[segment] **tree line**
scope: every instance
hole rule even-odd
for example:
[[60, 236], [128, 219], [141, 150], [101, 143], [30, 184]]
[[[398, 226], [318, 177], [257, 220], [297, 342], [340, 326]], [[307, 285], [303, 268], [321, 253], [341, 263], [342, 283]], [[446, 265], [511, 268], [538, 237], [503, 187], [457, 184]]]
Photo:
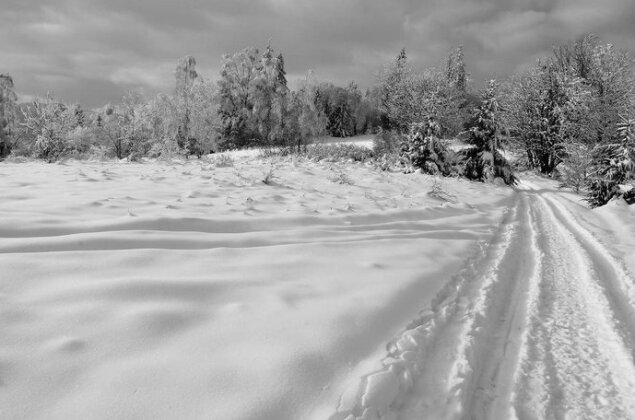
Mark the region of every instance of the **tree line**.
[[[514, 165], [560, 179], [562, 186], [587, 191], [587, 201], [593, 206], [603, 205], [613, 198], [622, 197], [630, 203], [635, 202], [635, 81], [633, 54], [601, 41], [598, 37], [589, 33], [574, 41], [553, 48], [552, 55], [542, 58], [531, 68], [501, 81], [491, 80], [485, 90], [477, 93], [472, 91], [460, 47], [449, 54], [444, 66], [420, 70], [410, 67], [404, 49], [381, 75], [375, 89], [378, 96], [378, 105], [389, 131], [380, 136], [377, 145], [388, 150], [398, 143], [405, 162], [425, 172], [461, 176], [478, 180], [501, 180], [508, 184], [515, 184], [514, 167], [502, 154], [504, 147], [521, 156]], [[455, 153], [440, 139], [459, 135], [468, 146]]]
[[[268, 45], [262, 52], [253, 47], [224, 56], [216, 82], [197, 73], [195, 57], [188, 56], [177, 61], [174, 91], [147, 98], [136, 92], [127, 93], [119, 103], [88, 111], [75, 104], [65, 104], [49, 96], [24, 104], [18, 104], [11, 75], [0, 75], [0, 156], [25, 155], [52, 161], [68, 156], [102, 155], [108, 157], [135, 159], [177, 154], [195, 155], [243, 147], [281, 147], [300, 151], [315, 138], [326, 135], [344, 137], [377, 132], [374, 155], [378, 159], [397, 158], [403, 166], [431, 173], [481, 180], [500, 180], [508, 184], [516, 183], [515, 170], [524, 168], [559, 177], [563, 185], [588, 192], [588, 201], [596, 207], [619, 195], [631, 202], [635, 201], [633, 186], [635, 154], [635, 80], [632, 54], [601, 41], [595, 35], [586, 35], [574, 41], [554, 47], [552, 54], [537, 61], [531, 68], [500, 81], [492, 80], [482, 92], [473, 89], [461, 47], [454, 48], [438, 66], [422, 69], [411, 66], [404, 48], [377, 76], [375, 84], [362, 92], [354, 81], [345, 86], [317, 81], [310, 71], [294, 90], [288, 87], [284, 57]], [[457, 151], [448, 146], [447, 139], [461, 139], [466, 145]], [[512, 164], [505, 157], [504, 148], [522, 156]]]
[[255, 146], [284, 146], [302, 148], [313, 138], [327, 135], [345, 137], [375, 130], [378, 122], [374, 108], [353, 81], [346, 88], [327, 83], [318, 83], [310, 72], [294, 91], [288, 87], [283, 55], [268, 45], [262, 53], [256, 47], [223, 56], [218, 80], [214, 82], [197, 73], [195, 57], [187, 56], [178, 61], [175, 71], [175, 87], [171, 94], [162, 93], [148, 99], [138, 92], [128, 92], [118, 104], [108, 104], [96, 110], [87, 111], [77, 104], [66, 104], [49, 95], [25, 104], [18, 104], [11, 75], [0, 75], [0, 159], [10, 154], [27, 155], [51, 161], [68, 156], [81, 156], [98, 153], [111, 157], [136, 159], [141, 157], [175, 153], [200, 155], [214, 151]]

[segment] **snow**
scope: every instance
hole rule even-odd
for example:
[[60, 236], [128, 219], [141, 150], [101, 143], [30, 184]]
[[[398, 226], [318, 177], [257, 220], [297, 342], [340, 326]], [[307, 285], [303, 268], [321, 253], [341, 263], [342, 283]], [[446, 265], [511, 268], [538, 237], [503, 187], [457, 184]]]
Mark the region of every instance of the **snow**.
[[[216, 166], [216, 157], [188, 161], [128, 163], [124, 162], [0, 163], [0, 384], [0, 417], [16, 419], [127, 418], [325, 419], [338, 412], [338, 401], [351, 409], [360, 403], [358, 418], [394, 418], [393, 401], [403, 399], [404, 387], [412, 389], [420, 372], [418, 361], [441, 319], [429, 309], [445, 306], [440, 296], [450, 296], [465, 262], [493, 238], [513, 194], [510, 189], [458, 180], [439, 181], [458, 201], [454, 204], [427, 195], [436, 179], [421, 175], [380, 172], [361, 164], [316, 163], [298, 158], [264, 159], [254, 153], [232, 154], [233, 166]], [[394, 343], [394, 363], [385, 359], [387, 343]], [[273, 168], [273, 182], [263, 183], [264, 177]], [[342, 172], [350, 183], [334, 182]]]
[[635, 206], [629, 205], [623, 200], [615, 200], [604, 206], [593, 211], [600, 217], [613, 235], [613, 242], [621, 252], [621, 259], [628, 264], [631, 272], [635, 274]]
[[325, 145], [342, 144], [346, 144], [372, 149], [374, 142], [374, 135], [360, 135], [352, 137], [344, 138], [329, 137], [325, 137], [316, 142]]
[[[361, 378], [362, 387], [346, 392], [346, 401], [329, 420], [374, 418], [407, 420], [431, 419], [588, 418], [633, 418], [635, 413], [635, 365], [633, 358], [635, 343], [635, 280], [606, 235], [612, 231], [603, 224], [602, 217], [579, 203], [580, 196], [572, 200], [571, 194], [556, 190], [553, 182], [525, 174], [496, 233], [437, 294], [427, 309], [390, 342], [379, 367]], [[395, 393], [395, 377], [399, 382]]]
[[[192, 161], [0, 163], [0, 418], [20, 419], [203, 418], [282, 420], [368, 420], [556, 418], [631, 418], [635, 417], [635, 208], [617, 200], [591, 211], [576, 193], [558, 189], [554, 181], [523, 173], [517, 189], [421, 175], [381, 172], [363, 164], [318, 163], [298, 157], [261, 158], [257, 151], [230, 153], [231, 161], [214, 156]], [[428, 194], [440, 186], [447, 194]]]

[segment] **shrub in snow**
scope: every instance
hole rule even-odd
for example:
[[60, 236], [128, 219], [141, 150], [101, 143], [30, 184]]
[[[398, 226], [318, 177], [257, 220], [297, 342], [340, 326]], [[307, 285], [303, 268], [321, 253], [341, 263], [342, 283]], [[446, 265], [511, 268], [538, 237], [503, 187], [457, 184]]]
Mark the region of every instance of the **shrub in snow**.
[[400, 155], [403, 163], [411, 168], [420, 169], [423, 173], [432, 174], [440, 174], [446, 176], [450, 175], [453, 171], [452, 164], [454, 160], [454, 155], [452, 151], [448, 149], [438, 136], [440, 131], [440, 125], [432, 118], [428, 118], [428, 121], [422, 124], [413, 124], [411, 128], [411, 133], [402, 143]]
[[470, 179], [482, 181], [493, 181], [497, 178], [502, 179], [505, 184], [512, 185], [518, 181], [513, 173], [513, 169], [499, 150], [502, 146], [501, 132], [503, 131], [499, 121], [499, 107], [497, 99], [497, 84], [493, 79], [483, 95], [483, 101], [476, 111], [475, 116], [476, 124], [470, 131], [469, 142], [472, 146], [461, 151], [464, 166], [463, 175]]
[[269, 169], [263, 172], [263, 176], [262, 181], [265, 185], [273, 185], [274, 183], [274, 179], [276, 176], [275, 172], [277, 168], [276, 167], [273, 163], [272, 163], [269, 168]]
[[212, 163], [217, 167], [234, 167], [234, 162], [230, 155], [224, 154], [219, 154], [214, 156], [211, 160]]
[[438, 179], [435, 179], [432, 185], [431, 189], [428, 193], [429, 196], [436, 198], [443, 201], [451, 202], [455, 203], [457, 201], [457, 197], [453, 194], [449, 193]]
[[339, 162], [346, 161], [359, 162], [363, 162], [374, 157], [374, 151], [365, 147], [349, 144], [332, 144], [330, 145], [313, 145], [308, 147], [304, 153], [306, 157], [316, 161]]
[[334, 173], [333, 175], [329, 177], [329, 180], [335, 183], [339, 184], [354, 185], [354, 181], [345, 173], [341, 171], [335, 171], [334, 169]]
[[180, 129], [177, 138], [177, 144], [184, 155], [185, 155], [186, 159], [193, 155], [197, 156], [199, 160], [204, 153], [203, 146], [197, 139], [192, 137], [186, 138], [182, 135]]
[[53, 162], [60, 159], [65, 153], [67, 149], [64, 139], [49, 132], [44, 132], [37, 136], [34, 146], [34, 153], [36, 158], [47, 160], [49, 162]]
[[402, 165], [400, 161], [399, 155], [391, 155], [386, 154], [375, 157], [377, 158], [372, 162], [372, 165], [375, 169], [383, 171], [399, 171], [402, 169]]
[[154, 142], [147, 153], [147, 157], [154, 158], [171, 159], [180, 156], [181, 151], [175, 139], [169, 138], [164, 138]]
[[622, 197], [631, 204], [635, 201], [635, 192], [632, 187], [635, 176], [635, 120], [626, 120], [618, 125], [619, 138], [615, 143], [599, 144], [592, 150], [592, 165], [586, 185], [588, 190], [586, 201], [593, 207], [597, 207], [606, 204], [613, 198]]
[[592, 162], [591, 150], [584, 144], [572, 143], [564, 145], [565, 155], [563, 161], [555, 168], [560, 181], [560, 188], [572, 188], [575, 192], [579, 192], [585, 185], [587, 181], [588, 172]]

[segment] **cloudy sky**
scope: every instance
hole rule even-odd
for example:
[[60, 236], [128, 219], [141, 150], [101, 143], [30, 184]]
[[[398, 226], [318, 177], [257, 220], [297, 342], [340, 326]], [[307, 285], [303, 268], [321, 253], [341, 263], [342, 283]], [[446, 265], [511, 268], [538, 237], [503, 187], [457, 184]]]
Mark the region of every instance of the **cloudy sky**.
[[549, 53], [551, 46], [573, 39], [586, 32], [596, 33], [606, 41], [635, 51], [635, 0], [179, 0], [2, 0], [0, 7], [0, 73], [10, 72], [23, 99], [50, 91], [63, 100], [91, 107], [118, 100], [126, 90], [141, 89], [148, 94], [171, 90], [177, 58], [186, 55], [196, 56], [199, 73], [216, 79], [222, 54], [233, 52], [248, 46], [265, 47], [268, 42], [284, 55], [290, 80], [299, 78], [309, 69], [314, 70], [318, 79], [343, 84], [355, 79], [362, 86], [370, 86], [377, 70], [396, 56], [401, 47], [406, 47], [411, 62], [423, 66], [437, 64], [453, 46], [464, 44], [467, 65], [476, 85], [493, 75], [501, 78]]

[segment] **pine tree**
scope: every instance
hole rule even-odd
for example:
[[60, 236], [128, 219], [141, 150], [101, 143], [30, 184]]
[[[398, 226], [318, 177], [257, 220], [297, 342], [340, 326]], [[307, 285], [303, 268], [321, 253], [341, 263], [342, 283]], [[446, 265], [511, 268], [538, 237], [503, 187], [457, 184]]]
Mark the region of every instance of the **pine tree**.
[[472, 146], [462, 152], [465, 160], [464, 175], [470, 179], [485, 181], [500, 178], [508, 185], [514, 185], [517, 181], [509, 164], [499, 150], [503, 147], [501, 136], [502, 128], [499, 119], [499, 106], [497, 98], [497, 84], [495, 80], [490, 80], [488, 88], [484, 91], [482, 104], [478, 108], [475, 113], [476, 126], [471, 129], [469, 141]]

